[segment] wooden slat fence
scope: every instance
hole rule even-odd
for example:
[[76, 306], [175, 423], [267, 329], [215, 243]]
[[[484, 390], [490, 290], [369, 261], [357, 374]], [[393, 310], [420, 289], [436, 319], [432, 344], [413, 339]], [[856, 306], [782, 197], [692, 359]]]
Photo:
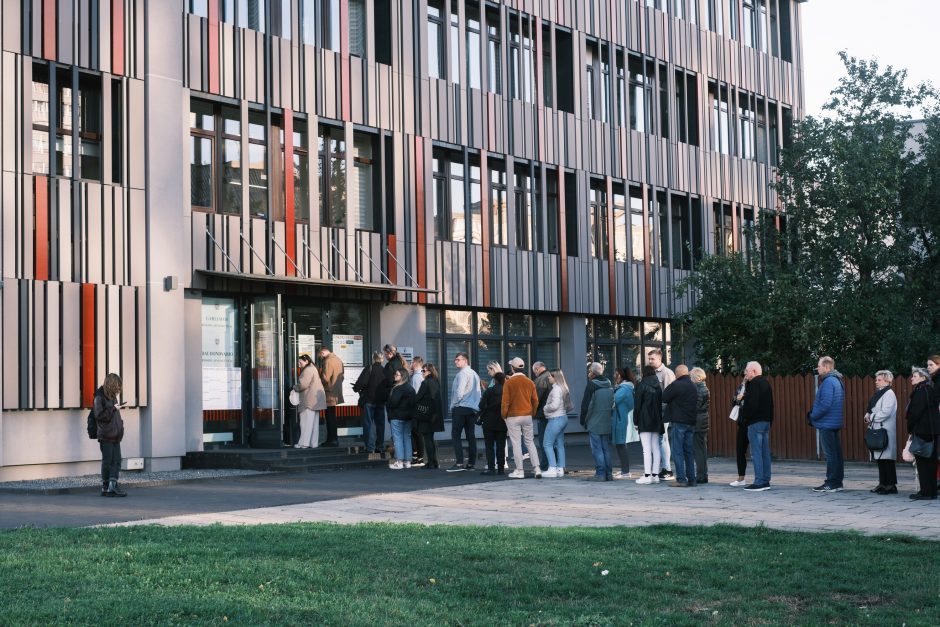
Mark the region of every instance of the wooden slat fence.
[[[807, 425], [805, 417], [812, 405], [815, 394], [815, 381], [812, 375], [768, 376], [773, 391], [775, 406], [775, 416], [770, 435], [772, 457], [782, 459], [803, 459], [814, 460], [822, 458], [821, 449], [817, 449], [816, 431]], [[728, 419], [733, 395], [743, 379], [737, 375], [709, 374], [706, 381], [711, 396], [710, 427], [708, 446], [710, 455], [735, 458], [735, 443], [737, 424]], [[864, 442], [864, 416], [868, 401], [874, 392], [874, 376], [846, 378], [845, 427], [840, 433], [845, 460], [868, 461], [870, 457]], [[895, 377], [893, 387], [898, 399], [898, 459], [907, 437], [906, 422], [903, 417], [910, 393], [910, 381], [904, 377]]]

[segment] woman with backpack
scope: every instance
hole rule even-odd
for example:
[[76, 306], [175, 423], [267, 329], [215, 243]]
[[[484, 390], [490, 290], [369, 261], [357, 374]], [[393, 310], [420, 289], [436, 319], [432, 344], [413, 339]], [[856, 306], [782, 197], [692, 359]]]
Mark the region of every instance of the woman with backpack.
[[116, 401], [122, 390], [122, 381], [119, 375], [110, 372], [94, 395], [93, 412], [97, 428], [97, 437], [102, 455], [101, 475], [102, 479], [101, 497], [126, 497], [127, 495], [118, 484], [121, 462], [121, 444], [124, 433], [124, 426], [119, 409], [126, 407], [126, 403]]

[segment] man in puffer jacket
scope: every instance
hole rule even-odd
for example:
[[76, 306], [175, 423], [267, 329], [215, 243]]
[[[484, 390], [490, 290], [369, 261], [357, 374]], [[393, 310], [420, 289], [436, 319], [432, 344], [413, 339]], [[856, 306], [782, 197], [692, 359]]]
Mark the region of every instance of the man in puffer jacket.
[[610, 381], [604, 375], [604, 365], [594, 361], [589, 368], [587, 385], [582, 403], [580, 422], [588, 430], [590, 447], [595, 460], [595, 475], [587, 480], [596, 481], [612, 481], [612, 465], [610, 448], [612, 427], [612, 412], [614, 404], [614, 391]]
[[836, 370], [833, 358], [824, 355], [819, 360], [817, 369], [819, 380], [814, 403], [808, 417], [812, 426], [818, 430], [819, 438], [826, 460], [826, 481], [821, 485], [812, 489], [816, 492], [835, 492], [843, 490], [844, 467], [842, 447], [840, 439], [840, 432], [844, 425], [844, 408], [845, 392], [843, 375]]

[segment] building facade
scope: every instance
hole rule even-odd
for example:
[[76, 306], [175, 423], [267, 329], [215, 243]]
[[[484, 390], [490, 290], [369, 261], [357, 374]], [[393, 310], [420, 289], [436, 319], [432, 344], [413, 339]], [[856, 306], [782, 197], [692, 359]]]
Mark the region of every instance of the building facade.
[[123, 375], [127, 402], [124, 454], [155, 470], [179, 468], [181, 456], [208, 446], [277, 446], [290, 436], [291, 410], [285, 400], [297, 355], [328, 345], [347, 363], [345, 404], [340, 410], [341, 433], [356, 434], [359, 412], [350, 386], [375, 349], [389, 342], [438, 365], [450, 381], [454, 353], [467, 350], [476, 369], [517, 356], [564, 368], [578, 397], [587, 361], [637, 366], [650, 347], [663, 347], [668, 363], [691, 357], [675, 319], [691, 306], [691, 296], [676, 298], [675, 288], [707, 253], [758, 252], [753, 226], [763, 220], [783, 222], [771, 187], [777, 156], [803, 106], [800, 2], [793, 0], [169, 0], [2, 0], [0, 86], [2, 321], [0, 480], [96, 471], [100, 453], [82, 428], [94, 391], [109, 371]]

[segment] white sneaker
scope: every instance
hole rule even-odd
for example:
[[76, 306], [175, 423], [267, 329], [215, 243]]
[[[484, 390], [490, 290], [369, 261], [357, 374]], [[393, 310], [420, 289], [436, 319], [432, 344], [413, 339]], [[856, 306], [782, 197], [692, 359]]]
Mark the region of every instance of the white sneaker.
[[550, 466], [547, 470], [542, 473], [542, 477], [545, 478], [553, 478], [557, 477], [557, 475], [556, 468]]
[[509, 473], [508, 477], [512, 479], [523, 479], [525, 475], [523, 470], [519, 469], [517, 469]]
[[651, 476], [647, 475], [646, 475], [636, 480], [636, 484], [643, 485], [648, 485], [653, 483]]
[[733, 487], [744, 487], [748, 485], [747, 481], [741, 480], [736, 480], [729, 483], [729, 485]]
[[565, 473], [564, 472], [564, 468], [562, 467], [556, 467], [556, 478], [563, 478]]
[[394, 461], [389, 464], [389, 469], [394, 470], [400, 470], [404, 468], [403, 462], [399, 461]]
[[612, 475], [613, 479], [619, 479], [623, 478], [622, 471], [618, 470], [612, 472]]
[[536, 467], [534, 470], [534, 475], [535, 479], [540, 479], [544, 476], [540, 468]]
[[650, 476], [651, 482], [651, 483], [656, 484], [660, 483], [660, 477], [655, 474]]
[[406, 461], [404, 462], [403, 463], [404, 469], [410, 469], [412, 465], [411, 462]]

